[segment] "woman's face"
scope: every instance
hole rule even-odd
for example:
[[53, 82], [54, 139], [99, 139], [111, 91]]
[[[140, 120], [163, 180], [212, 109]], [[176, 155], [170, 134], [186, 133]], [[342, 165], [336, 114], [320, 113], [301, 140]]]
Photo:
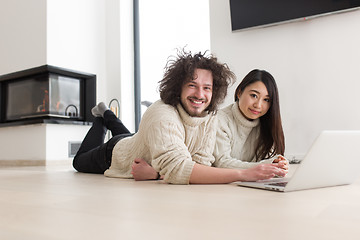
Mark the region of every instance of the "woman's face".
[[240, 111], [248, 120], [254, 120], [259, 118], [266, 114], [269, 109], [271, 104], [267, 89], [263, 82], [258, 81], [249, 85], [242, 91], [238, 93], [238, 99], [239, 99], [238, 103]]

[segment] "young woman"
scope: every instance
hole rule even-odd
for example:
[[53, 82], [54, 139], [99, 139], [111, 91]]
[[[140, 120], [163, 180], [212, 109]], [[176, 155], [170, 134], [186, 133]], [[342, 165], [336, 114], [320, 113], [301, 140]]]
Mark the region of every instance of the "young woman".
[[249, 168], [262, 163], [267, 163], [280, 162], [283, 168], [288, 169], [288, 162], [283, 156], [285, 149], [285, 142], [280, 113], [279, 96], [276, 83], [272, 75], [266, 71], [256, 69], [249, 72], [238, 86], [234, 95], [235, 102], [227, 107], [218, 112], [219, 125], [214, 155], [216, 160], [214, 164], [215, 167], [230, 168]]
[[[235, 92], [235, 102], [227, 107], [219, 111], [218, 116], [219, 121], [218, 125], [216, 144], [214, 152], [215, 160], [213, 166], [219, 168], [242, 169], [248, 169], [254, 171], [263, 164], [276, 164], [276, 166], [287, 171], [290, 163], [283, 157], [285, 146], [284, 135], [281, 121], [278, 90], [276, 83], [272, 75], [266, 71], [255, 69], [248, 73], [238, 86]], [[153, 179], [157, 174], [143, 159], [136, 159], [132, 167], [135, 180], [142, 180]]]

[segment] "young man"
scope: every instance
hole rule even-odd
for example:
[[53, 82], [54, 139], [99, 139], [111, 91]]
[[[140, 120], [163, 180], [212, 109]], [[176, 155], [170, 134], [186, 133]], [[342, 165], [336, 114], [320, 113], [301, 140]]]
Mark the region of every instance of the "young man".
[[[164, 76], [160, 83], [159, 91], [161, 99], [150, 106], [144, 114], [141, 121], [138, 132], [132, 136], [126, 128], [103, 103], [98, 104], [92, 111], [96, 118], [93, 125], [83, 142], [73, 162], [74, 168], [81, 172], [104, 173], [107, 177], [133, 178], [132, 167], [135, 159], [140, 158], [153, 167], [163, 178], [165, 182], [176, 184], [203, 183], [227, 183], [235, 181], [264, 179], [277, 175], [281, 176], [286, 175], [284, 171], [272, 165], [258, 166], [259, 169], [241, 170], [213, 168], [211, 166], [214, 161], [213, 153], [216, 137], [217, 123], [216, 110], [225, 97], [229, 85], [235, 78], [234, 74], [230, 71], [226, 64], [220, 64], [213, 55], [206, 56], [200, 53], [194, 55], [181, 51], [176, 58], [169, 60]], [[107, 129], [111, 130], [114, 137], [104, 144], [103, 141]]]

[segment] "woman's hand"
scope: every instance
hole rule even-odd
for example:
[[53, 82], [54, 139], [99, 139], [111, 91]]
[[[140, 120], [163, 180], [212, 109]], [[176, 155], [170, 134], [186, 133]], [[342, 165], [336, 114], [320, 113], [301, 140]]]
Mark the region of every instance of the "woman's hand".
[[287, 170], [282, 169], [277, 167], [272, 163], [260, 164], [254, 167], [246, 169], [240, 169], [220, 168], [212, 167], [199, 164], [196, 163], [194, 166], [190, 176], [189, 183], [196, 184], [221, 184], [234, 182], [239, 181], [255, 181], [269, 179], [278, 176], [282, 177], [287, 174]]
[[153, 180], [159, 179], [158, 178], [158, 174], [153, 167], [149, 165], [146, 161], [140, 158], [136, 158], [138, 159], [135, 159], [132, 165], [132, 171], [131, 173], [136, 181]]
[[273, 165], [277, 166], [277, 167], [285, 170], [289, 170], [289, 162], [286, 158], [281, 155], [277, 155], [279, 156], [273, 161]]
[[253, 181], [264, 180], [272, 178], [276, 176], [283, 177], [287, 174], [288, 170], [283, 169], [276, 166], [277, 162], [276, 164], [272, 163], [274, 164], [260, 164], [254, 167], [247, 169], [242, 170], [241, 182], [242, 181]]

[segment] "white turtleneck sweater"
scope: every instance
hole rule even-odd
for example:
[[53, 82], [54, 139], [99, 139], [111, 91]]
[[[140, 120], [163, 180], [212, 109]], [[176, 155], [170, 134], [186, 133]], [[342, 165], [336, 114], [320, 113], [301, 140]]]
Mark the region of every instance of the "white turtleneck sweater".
[[251, 121], [247, 120], [240, 111], [238, 105], [238, 101], [232, 104], [219, 111], [218, 116], [218, 126], [216, 144], [214, 152], [215, 159], [214, 166], [224, 168], [249, 168], [261, 163], [271, 163], [275, 157], [257, 162], [255, 158], [255, 150], [260, 129], [260, 120], [258, 119]]
[[195, 163], [210, 166], [215, 162], [213, 154], [216, 139], [217, 119], [215, 115], [209, 114], [203, 117], [190, 117], [180, 104], [176, 108], [159, 100], [150, 106], [144, 114], [141, 121], [138, 132], [131, 137], [120, 140], [115, 146], [113, 150], [112, 161], [110, 168], [104, 174], [109, 177], [132, 178], [131, 170], [131, 166], [135, 158], [141, 158], [148, 162], [152, 167], [164, 177], [165, 182], [176, 184], [188, 184], [193, 167]]

